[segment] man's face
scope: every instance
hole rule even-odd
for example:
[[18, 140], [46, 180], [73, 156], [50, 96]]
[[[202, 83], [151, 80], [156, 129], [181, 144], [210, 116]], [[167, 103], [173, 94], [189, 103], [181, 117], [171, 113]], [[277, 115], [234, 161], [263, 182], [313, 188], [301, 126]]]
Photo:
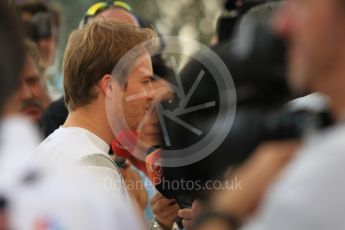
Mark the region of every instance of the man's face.
[[145, 142], [150, 142], [145, 144], [151, 144], [151, 142], [158, 138], [159, 132], [159, 122], [156, 115], [155, 104], [155, 92], [152, 85], [152, 77], [153, 73], [151, 59], [149, 55], [144, 55], [133, 70], [129, 75], [127, 83], [125, 84], [123, 97], [122, 100], [123, 111], [128, 125], [132, 130], [136, 130], [140, 139]]
[[56, 45], [57, 47], [56, 41], [57, 43], [56, 38], [52, 37], [48, 38], [42, 38], [38, 41], [37, 45], [39, 50], [41, 59], [40, 61], [40, 65], [45, 69], [54, 63], [56, 50]]
[[[38, 49], [40, 53], [40, 64], [39, 62], [41, 68], [45, 69], [54, 63], [56, 53], [57, 45], [57, 33], [58, 29], [55, 25], [51, 24], [52, 36], [47, 38], [39, 38], [37, 42], [36, 42]], [[25, 22], [29, 22], [33, 19], [33, 15], [27, 12], [23, 12], [21, 16], [23, 21]]]
[[[152, 85], [152, 65], [150, 56], [146, 54], [141, 57], [138, 62], [135, 63], [135, 67], [129, 73], [127, 81], [121, 89], [120, 88], [117, 81], [113, 80], [111, 84], [113, 89], [111, 99], [106, 103], [109, 122], [112, 127], [113, 132], [119, 132], [118, 114], [119, 112], [119, 103], [121, 103], [123, 115], [126, 124], [125, 125], [124, 129], [128, 128], [131, 130], [136, 131], [140, 140], [149, 146], [158, 144], [159, 138], [159, 121], [155, 109], [155, 92]], [[119, 93], [120, 90], [123, 93]]]
[[137, 26], [139, 26], [138, 20], [132, 14], [125, 10], [120, 8], [110, 8], [100, 13], [97, 17], [108, 19], [111, 19], [120, 22], [122, 22]]
[[27, 56], [24, 68], [22, 74], [22, 79], [20, 88], [19, 92], [20, 106], [20, 112], [25, 115], [30, 117], [33, 121], [37, 122], [40, 120], [43, 109], [44, 88], [43, 77], [39, 73], [38, 69], [33, 60], [31, 56]]
[[289, 75], [291, 83], [294, 89], [298, 91], [327, 91], [327, 82], [329, 81], [333, 71], [337, 69], [342, 60], [343, 51], [339, 48], [344, 46], [345, 32], [345, 12], [335, 0], [287, 0], [284, 6], [277, 15], [275, 19], [275, 28], [280, 34], [288, 38], [289, 42]]

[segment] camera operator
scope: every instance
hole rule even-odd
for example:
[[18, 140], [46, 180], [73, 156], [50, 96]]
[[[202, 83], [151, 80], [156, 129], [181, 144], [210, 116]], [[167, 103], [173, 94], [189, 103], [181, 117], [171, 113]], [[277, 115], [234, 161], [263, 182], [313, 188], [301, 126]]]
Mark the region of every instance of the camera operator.
[[242, 190], [238, 191], [225, 191], [215, 194], [213, 202], [216, 212], [208, 220], [215, 220], [235, 229], [237, 224], [244, 223], [243, 229], [344, 229], [343, 214], [345, 207], [343, 200], [344, 188], [344, 145], [342, 139], [345, 131], [342, 122], [345, 105], [345, 95], [342, 88], [345, 83], [345, 47], [344, 42], [345, 36], [345, 2], [340, 0], [331, 0], [327, 1], [317, 0], [291, 0], [286, 2], [276, 16], [274, 22], [275, 31], [289, 40], [288, 54], [289, 70], [289, 80], [293, 89], [300, 92], [319, 92], [330, 97], [330, 106], [333, 118], [337, 123], [333, 126], [317, 133], [302, 142], [302, 146], [297, 142], [292, 141], [268, 143], [263, 144], [245, 164], [232, 174], [229, 180], [236, 177], [243, 181]]
[[[270, 117], [268, 111], [280, 110], [283, 105], [290, 100], [291, 96], [289, 91], [285, 88], [285, 81], [282, 77], [284, 73], [280, 68], [284, 65], [274, 59], [274, 63], [267, 61], [271, 59], [266, 57], [266, 61], [258, 61], [255, 58], [262, 60], [261, 56], [267, 52], [266, 47], [262, 48], [262, 44], [258, 42], [254, 44], [247, 45], [244, 40], [258, 40], [263, 41], [263, 38], [271, 39], [270, 35], [266, 34], [259, 34], [260, 37], [255, 34], [248, 35], [245, 31], [257, 25], [266, 25], [273, 15], [275, 11], [280, 5], [276, 2], [270, 2], [262, 5], [260, 1], [248, 1], [250, 7], [252, 3], [254, 8], [242, 6], [245, 10], [243, 15], [239, 15], [237, 19], [238, 26], [234, 30], [236, 36], [232, 35], [226, 39], [222, 38], [222, 42], [212, 48], [222, 59], [231, 72], [233, 80], [235, 84], [237, 93], [237, 106], [236, 117], [232, 129], [227, 138], [219, 148], [208, 157], [191, 166], [181, 169], [183, 176], [194, 180], [197, 178], [205, 181], [219, 179], [223, 179], [223, 173], [229, 167], [234, 168], [241, 164], [252, 152], [262, 140], [264, 135], [271, 136], [266, 130], [262, 129], [265, 125], [261, 126], [257, 124], [269, 122], [268, 126], [272, 127], [272, 117], [266, 120], [265, 116]], [[179, 215], [183, 220], [184, 226], [188, 229], [192, 229], [192, 221], [197, 217], [196, 213], [202, 212], [200, 202], [197, 201], [190, 209], [184, 209], [179, 211]], [[238, 50], [238, 47], [243, 47], [243, 42], [247, 46], [251, 46], [250, 54], [246, 57], [249, 61], [238, 61], [240, 55], [235, 52], [236, 56], [231, 53]], [[196, 74], [188, 69], [200, 70], [200, 65], [191, 64], [186, 66], [187, 72], [182, 71], [185, 78]], [[217, 89], [212, 91], [211, 83], [203, 89], [198, 98], [204, 98], [205, 93], [210, 94], [217, 94]], [[198, 194], [196, 191], [193, 198], [204, 197], [205, 194]], [[200, 119], [201, 115], [196, 114], [193, 119]], [[193, 171], [200, 171], [197, 176], [190, 176], [197, 174]], [[210, 168], [213, 169], [205, 173], [201, 173]], [[252, 129], [251, 133], [246, 132], [247, 129]], [[243, 71], [243, 69], [251, 69], [251, 71]], [[285, 131], [278, 128], [277, 131], [283, 132]], [[271, 66], [277, 64], [278, 68]], [[253, 21], [259, 24], [252, 24]], [[260, 45], [260, 49], [255, 48]], [[234, 24], [230, 24], [232, 28]], [[205, 122], [209, 122], [205, 118]]]

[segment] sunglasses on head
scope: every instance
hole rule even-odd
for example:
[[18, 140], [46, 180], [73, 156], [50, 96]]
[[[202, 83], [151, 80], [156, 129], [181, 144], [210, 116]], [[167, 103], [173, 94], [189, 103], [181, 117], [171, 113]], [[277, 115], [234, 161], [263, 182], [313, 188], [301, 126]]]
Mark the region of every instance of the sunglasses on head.
[[93, 4], [89, 7], [86, 13], [86, 16], [90, 17], [95, 16], [101, 12], [102, 11], [106, 9], [114, 7], [118, 7], [126, 10], [130, 12], [132, 12], [132, 8], [128, 3], [121, 1], [101, 1]]
[[131, 6], [127, 3], [123, 1], [116, 1], [110, 0], [108, 1], [102, 1], [96, 2], [91, 5], [86, 12], [84, 19], [82, 21], [82, 26], [86, 25], [88, 21], [88, 19], [98, 15], [98, 14], [107, 9], [115, 7], [123, 9], [129, 12], [132, 12], [133, 10]]

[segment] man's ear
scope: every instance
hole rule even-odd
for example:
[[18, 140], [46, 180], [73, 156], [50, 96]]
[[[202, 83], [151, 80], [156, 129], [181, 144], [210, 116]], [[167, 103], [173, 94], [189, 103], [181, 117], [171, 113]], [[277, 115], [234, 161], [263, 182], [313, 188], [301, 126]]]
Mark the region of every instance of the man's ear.
[[106, 96], [110, 96], [110, 93], [111, 95], [113, 89], [112, 88], [112, 83], [111, 85], [112, 80], [112, 76], [108, 74], [107, 74], [103, 76], [100, 81], [99, 84], [101, 92]]

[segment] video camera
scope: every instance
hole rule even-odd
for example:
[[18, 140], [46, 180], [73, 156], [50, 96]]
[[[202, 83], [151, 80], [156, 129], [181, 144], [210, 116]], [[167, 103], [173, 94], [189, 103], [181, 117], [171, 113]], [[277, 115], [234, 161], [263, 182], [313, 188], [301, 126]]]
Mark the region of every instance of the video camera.
[[[323, 111], [316, 111], [305, 109], [294, 110], [286, 104], [301, 95], [296, 95], [290, 90], [286, 75], [286, 42], [274, 34], [269, 26], [254, 19], [249, 21], [247, 26], [236, 35], [235, 39], [226, 41], [211, 48], [223, 61], [230, 71], [236, 88], [237, 99], [236, 115], [230, 131], [219, 147], [208, 156], [200, 161], [186, 166], [178, 167], [164, 167], [162, 176], [165, 181], [192, 181], [202, 185], [195, 189], [188, 189], [184, 188], [174, 189], [168, 188], [163, 184], [157, 184], [156, 188], [164, 195], [169, 198], [174, 198], [184, 207], [189, 207], [194, 199], [206, 197], [208, 192], [204, 185], [211, 180], [222, 180], [227, 169], [239, 166], [247, 159], [260, 144], [266, 141], [290, 139], [299, 139], [312, 132], [330, 125], [332, 121], [327, 110]], [[216, 106], [223, 95], [219, 91], [215, 79], [220, 76], [212, 76], [197, 59], [193, 59], [183, 68], [180, 74], [184, 89], [189, 89], [195, 81], [201, 69], [205, 70], [205, 74], [194, 95], [190, 98], [189, 106], [207, 103], [209, 101], [216, 101]], [[201, 138], [180, 125], [166, 118], [165, 123], [170, 135], [172, 146], [163, 146], [162, 155], [165, 150], [183, 148], [193, 144]], [[215, 121], [220, 112], [219, 106], [217, 106], [200, 111], [192, 112], [179, 118], [193, 125], [206, 133]], [[220, 124], [225, 126], [230, 124]]]
[[52, 17], [50, 13], [48, 12], [40, 12], [33, 15], [33, 16], [30, 21], [24, 22], [24, 26], [27, 36], [32, 40], [36, 42], [37, 42], [42, 39], [49, 38], [51, 38], [53, 34], [52, 31]]
[[238, 23], [242, 16], [252, 8], [258, 5], [267, 2], [271, 2], [275, 0], [227, 0], [229, 1], [226, 1], [224, 6], [224, 10], [222, 14], [218, 19], [217, 24], [217, 29], [216, 27], [218, 39], [219, 42], [223, 42], [227, 40], [232, 37], [235, 28], [237, 23]]

